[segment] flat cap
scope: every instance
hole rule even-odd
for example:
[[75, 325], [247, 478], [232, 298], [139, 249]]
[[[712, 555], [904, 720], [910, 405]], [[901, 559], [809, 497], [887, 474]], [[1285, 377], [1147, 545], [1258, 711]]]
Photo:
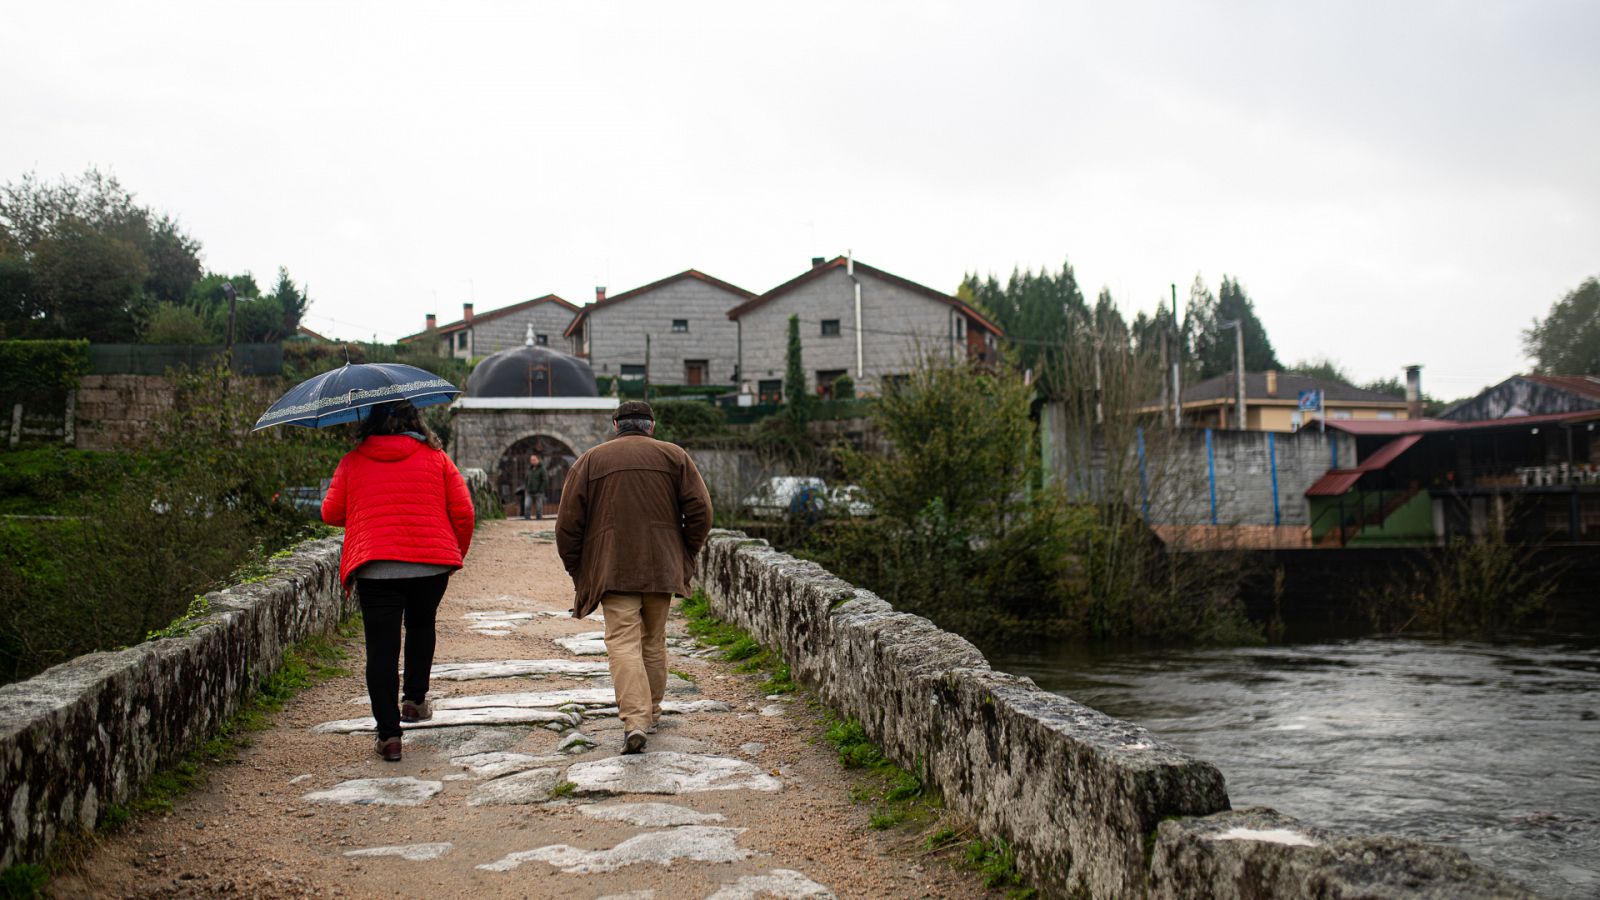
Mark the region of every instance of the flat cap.
[[613, 415], [613, 420], [620, 421], [626, 419], [645, 419], [655, 421], [653, 410], [647, 402], [639, 400], [629, 400], [620, 403]]

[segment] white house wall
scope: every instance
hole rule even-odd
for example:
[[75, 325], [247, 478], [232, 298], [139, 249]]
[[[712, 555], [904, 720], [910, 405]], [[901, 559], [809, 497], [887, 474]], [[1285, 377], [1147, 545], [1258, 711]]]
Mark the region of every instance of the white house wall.
[[566, 307], [554, 302], [545, 302], [523, 310], [474, 322], [469, 330], [471, 334], [466, 347], [458, 347], [459, 341], [456, 334], [447, 335], [452, 347], [449, 355], [462, 359], [472, 356], [480, 357], [525, 344], [528, 324], [533, 324], [534, 334], [547, 334], [549, 347], [558, 350], [565, 350], [566, 344], [563, 333], [575, 314]]
[[[652, 384], [681, 385], [686, 383], [685, 360], [708, 360], [706, 384], [730, 386], [735, 365], [736, 325], [726, 317], [729, 310], [748, 299], [693, 277], [685, 277], [623, 300], [590, 308], [584, 327], [588, 330], [591, 366], [596, 376], [619, 375], [622, 366], [646, 364], [646, 334], [650, 337], [649, 378]], [[673, 333], [673, 319], [687, 319], [688, 333]]]
[[[808, 390], [816, 390], [816, 372], [843, 369], [856, 376], [856, 352], [853, 284], [843, 269], [835, 269], [742, 315], [744, 379], [758, 385], [760, 381], [781, 379], [785, 374], [790, 314], [799, 314], [802, 354]], [[864, 378], [857, 380], [862, 391], [878, 393], [882, 376], [906, 374], [914, 368], [919, 345], [924, 352], [964, 353], [964, 342], [951, 340], [956, 320], [966, 318], [949, 305], [857, 270], [862, 286], [862, 331]], [[838, 318], [841, 326], [837, 337], [822, 337], [820, 321]]]

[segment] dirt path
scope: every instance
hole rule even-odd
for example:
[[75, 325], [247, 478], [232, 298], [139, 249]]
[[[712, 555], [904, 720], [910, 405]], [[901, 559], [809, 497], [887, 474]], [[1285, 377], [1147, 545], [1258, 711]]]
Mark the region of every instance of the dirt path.
[[[850, 802], [851, 779], [818, 736], [820, 728], [799, 699], [770, 700], [760, 694], [758, 678], [694, 656], [677, 617], [672, 622], [671, 684], [667, 701], [680, 705], [641, 756], [619, 757], [621, 734], [601, 656], [577, 635], [600, 631], [600, 623], [567, 618], [572, 589], [549, 540], [549, 523], [511, 519], [481, 526], [466, 568], [454, 577], [440, 611], [435, 696], [440, 727], [408, 729], [402, 763], [384, 763], [371, 752], [371, 733], [340, 733], [366, 716], [360, 640], [353, 642], [346, 675], [297, 696], [236, 764], [222, 768], [169, 815], [140, 821], [109, 838], [52, 887], [59, 896], [330, 896], [638, 898], [869, 897], [978, 897], [986, 894], [972, 876], [923, 857], [915, 835], [868, 830], [869, 807]], [[594, 742], [561, 748], [577, 732]]]

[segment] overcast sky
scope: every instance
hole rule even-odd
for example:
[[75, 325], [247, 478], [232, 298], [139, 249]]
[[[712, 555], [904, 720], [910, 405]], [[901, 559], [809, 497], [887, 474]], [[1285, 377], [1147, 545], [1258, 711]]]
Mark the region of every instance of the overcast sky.
[[4, 2], [0, 64], [0, 180], [102, 168], [202, 240], [207, 267], [269, 282], [280, 263], [312, 290], [311, 328], [343, 337], [388, 340], [421, 329], [427, 311], [451, 322], [470, 298], [481, 312], [552, 291], [581, 304], [599, 283], [617, 293], [692, 266], [759, 293], [803, 271], [811, 256], [843, 253], [950, 292], [964, 275], [1072, 263], [1087, 296], [1108, 286], [1127, 316], [1154, 308], [1175, 281], [1182, 299], [1198, 273], [1214, 288], [1224, 273], [1241, 279], [1284, 362], [1328, 355], [1365, 380], [1422, 362], [1428, 392], [1454, 398], [1526, 368], [1518, 332], [1600, 266], [1600, 2], [1295, 3], [716, 3], [82, 3]]

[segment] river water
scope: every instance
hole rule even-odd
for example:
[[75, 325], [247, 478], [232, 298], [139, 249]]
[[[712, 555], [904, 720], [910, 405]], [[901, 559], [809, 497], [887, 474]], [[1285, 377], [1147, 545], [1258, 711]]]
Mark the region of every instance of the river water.
[[993, 667], [1031, 677], [1042, 687], [1148, 728], [1174, 745], [1220, 767], [1234, 808], [1267, 805], [1318, 826], [1341, 830], [1401, 834], [1453, 846], [1548, 897], [1600, 897], [1600, 642], [1546, 638], [1495, 644], [1380, 638], [1208, 650], [1072, 648], [990, 652]]

